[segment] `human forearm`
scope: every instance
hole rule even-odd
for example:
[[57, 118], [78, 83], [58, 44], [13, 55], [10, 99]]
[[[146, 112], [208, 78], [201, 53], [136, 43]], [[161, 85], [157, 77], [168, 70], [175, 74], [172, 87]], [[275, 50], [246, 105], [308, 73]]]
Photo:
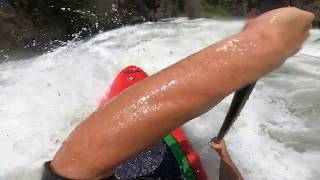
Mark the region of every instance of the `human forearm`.
[[243, 179], [242, 175], [237, 167], [232, 160], [228, 153], [221, 155], [220, 169], [219, 178], [221, 180], [243, 180], [244, 178]]
[[215, 149], [220, 156], [221, 158], [220, 162], [220, 166], [219, 179], [222, 180], [243, 180], [243, 178], [240, 172], [237, 167], [232, 160], [229, 154], [224, 140], [223, 139], [219, 141], [215, 138], [211, 140], [210, 144], [213, 149]]

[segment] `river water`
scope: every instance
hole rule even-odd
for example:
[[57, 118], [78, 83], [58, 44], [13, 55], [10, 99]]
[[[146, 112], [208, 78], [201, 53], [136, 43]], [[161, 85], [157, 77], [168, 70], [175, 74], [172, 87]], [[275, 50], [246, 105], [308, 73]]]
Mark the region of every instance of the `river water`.
[[[128, 65], [138, 65], [151, 74], [156, 72], [197, 51], [223, 38], [240, 31], [244, 25], [244, 21], [236, 20], [219, 20], [197, 19], [192, 21], [182, 18], [158, 22], [126, 27], [100, 34], [88, 40], [80, 42], [70, 42], [65, 46], [44, 55], [28, 60], [12, 61], [0, 64], [0, 179], [22, 179], [31, 180], [40, 179], [41, 165], [52, 158], [57, 149], [72, 129], [94, 110], [118, 71]], [[287, 180], [316, 180], [320, 178], [320, 40], [320, 30], [312, 30], [311, 35], [304, 47], [297, 55], [289, 59], [283, 67], [260, 80], [257, 86], [238, 120], [226, 138], [230, 154], [247, 180], [272, 180], [276, 179]], [[228, 97], [209, 112], [184, 126], [193, 144], [200, 154], [210, 179], [217, 179], [218, 157], [208, 146], [208, 142], [212, 136], [216, 135], [232, 98]]]

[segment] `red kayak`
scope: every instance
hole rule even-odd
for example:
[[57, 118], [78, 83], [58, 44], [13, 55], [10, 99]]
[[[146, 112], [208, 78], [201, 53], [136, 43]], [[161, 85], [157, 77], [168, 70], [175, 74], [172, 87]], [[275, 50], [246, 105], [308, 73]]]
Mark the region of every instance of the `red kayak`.
[[[182, 128], [178, 128], [173, 132], [169, 135], [164, 138], [165, 143], [168, 145], [171, 151], [174, 155], [177, 162], [186, 179], [191, 179], [206, 180], [207, 178], [206, 174], [204, 170], [199, 156], [197, 152], [193, 148], [191, 144], [188, 140]], [[129, 66], [121, 71], [117, 76], [113, 82], [110, 89], [106, 95], [101, 101], [99, 107], [107, 104], [110, 99], [129, 87], [142, 80], [148, 77], [148, 76], [143, 70], [138, 67], [134, 66]]]

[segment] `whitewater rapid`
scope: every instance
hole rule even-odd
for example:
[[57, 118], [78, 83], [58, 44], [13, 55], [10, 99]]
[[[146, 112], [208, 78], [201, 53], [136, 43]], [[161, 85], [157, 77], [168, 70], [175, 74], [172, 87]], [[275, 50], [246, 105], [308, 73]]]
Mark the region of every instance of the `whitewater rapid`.
[[[118, 71], [128, 65], [137, 65], [144, 69], [147, 73], [152, 74], [221, 39], [240, 31], [244, 25], [244, 21], [236, 20], [225, 20], [203, 19], [189, 20], [181, 18], [155, 23], [147, 23], [140, 25], [124, 27], [119, 29], [103, 33], [85, 41], [79, 42], [70, 42], [65, 46], [44, 55], [27, 60], [12, 61], [0, 64], [0, 179], [7, 180], [16, 179], [33, 180], [40, 179], [42, 164], [52, 158], [57, 149], [72, 129], [94, 110]], [[280, 69], [259, 81], [256, 88], [238, 120], [226, 138], [230, 154], [244, 175], [245, 179], [254, 180], [272, 180], [276, 179], [287, 180], [316, 180], [320, 178], [320, 75], [320, 30], [312, 30], [311, 35], [303, 49]], [[217, 179], [218, 157], [208, 146], [209, 139], [217, 133], [232, 98], [228, 97], [209, 112], [184, 126], [193, 144], [200, 154], [210, 179]]]

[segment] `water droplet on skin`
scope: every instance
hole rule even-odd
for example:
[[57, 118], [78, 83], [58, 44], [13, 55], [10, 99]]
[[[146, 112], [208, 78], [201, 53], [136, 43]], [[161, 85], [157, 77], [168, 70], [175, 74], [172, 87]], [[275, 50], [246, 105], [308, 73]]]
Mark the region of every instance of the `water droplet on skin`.
[[169, 89], [176, 84], [177, 84], [177, 80], [170, 80], [170, 81], [159, 88], [149, 91], [146, 96], [141, 96], [138, 100], [134, 100], [132, 103], [129, 107], [118, 112], [113, 115], [113, 119], [117, 121], [119, 126], [124, 126], [125, 124], [122, 119], [126, 119], [130, 121], [137, 121], [141, 119], [141, 115], [156, 111], [159, 111], [162, 105], [161, 103], [151, 104], [150, 105], [148, 101], [152, 96], [156, 96], [158, 95], [160, 91], [165, 91]]
[[278, 19], [278, 14], [275, 14], [270, 21], [271, 25], [272, 24]]
[[240, 40], [236, 39], [234, 39], [229, 41], [221, 47], [217, 48], [216, 51], [217, 52], [223, 51], [226, 52], [230, 49], [233, 51], [235, 51], [237, 48], [240, 42]]
[[170, 88], [174, 85], [178, 83], [177, 82], [176, 80], [171, 80], [169, 83], [162, 86], [161, 85], [160, 91], [165, 91]]

